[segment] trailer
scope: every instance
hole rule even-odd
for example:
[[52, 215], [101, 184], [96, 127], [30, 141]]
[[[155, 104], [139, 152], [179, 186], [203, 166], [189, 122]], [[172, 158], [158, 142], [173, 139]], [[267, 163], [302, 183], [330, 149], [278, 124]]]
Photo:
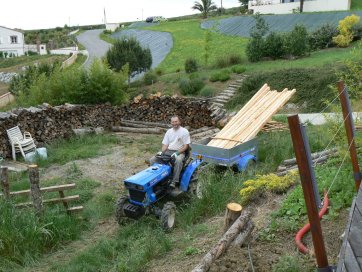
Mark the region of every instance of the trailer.
[[191, 143], [192, 155], [193, 159], [197, 160], [201, 160], [204, 162], [221, 166], [230, 167], [234, 168], [240, 172], [245, 171], [249, 167], [256, 164], [257, 158], [257, 138], [254, 138], [246, 142], [238, 144], [232, 148], [228, 149], [211, 146], [206, 145], [213, 139], [211, 138], [206, 138], [196, 143]]

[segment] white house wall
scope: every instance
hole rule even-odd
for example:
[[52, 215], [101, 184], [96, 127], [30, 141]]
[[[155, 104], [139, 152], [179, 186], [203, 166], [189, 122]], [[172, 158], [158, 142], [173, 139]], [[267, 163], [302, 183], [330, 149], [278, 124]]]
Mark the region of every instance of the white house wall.
[[[24, 55], [24, 37], [23, 33], [10, 29], [4, 27], [0, 27], [0, 51], [5, 52], [9, 53], [8, 54], [12, 53], [18, 56], [20, 56]], [[11, 36], [16, 36], [17, 38], [17, 43], [11, 43]]]
[[[275, 1], [269, 1], [249, 1], [249, 9], [253, 10], [254, 14], [258, 12], [261, 14], [284, 14], [293, 13], [293, 10], [297, 10], [300, 6], [300, 2], [282, 3], [281, 4], [279, 0]], [[312, 12], [329, 11], [346, 10], [350, 10], [350, 0], [314, 0], [312, 1], [304, 1], [303, 10], [305, 12]]]

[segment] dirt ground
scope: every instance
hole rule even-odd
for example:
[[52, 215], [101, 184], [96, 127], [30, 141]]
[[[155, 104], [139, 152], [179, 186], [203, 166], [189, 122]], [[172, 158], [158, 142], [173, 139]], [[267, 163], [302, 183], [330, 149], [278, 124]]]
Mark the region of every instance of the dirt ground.
[[[295, 233], [279, 232], [272, 241], [261, 241], [258, 237], [259, 231], [267, 227], [270, 222], [270, 213], [278, 209], [286, 195], [269, 194], [259, 199], [252, 204], [253, 215], [252, 219], [255, 226], [248, 246], [238, 247], [232, 247], [212, 265], [210, 271], [252, 271], [251, 260], [255, 271], [272, 271], [272, 266], [277, 263], [281, 256], [299, 256], [303, 261], [303, 271], [313, 271], [315, 267], [315, 258], [311, 256], [303, 256], [298, 252], [294, 243]], [[145, 152], [138, 156], [129, 154], [124, 146], [116, 146], [109, 150], [108, 154], [99, 157], [71, 162], [61, 166], [52, 166], [40, 174], [48, 179], [66, 177], [68, 169], [75, 163], [84, 176], [100, 181], [102, 185], [97, 190], [113, 189], [117, 191], [121, 191], [123, 179], [145, 168], [145, 161], [152, 154]], [[197, 249], [196, 254], [185, 254], [185, 247], [180, 248], [176, 246], [165, 256], [152, 260], [145, 271], [154, 272], [166, 272], [191, 271], [205, 254], [215, 245], [222, 235], [223, 213], [220, 216], [208, 219], [204, 224], [207, 230], [189, 240], [190, 246]], [[104, 237], [112, 237], [116, 233], [117, 225], [113, 217], [100, 222], [91, 232], [85, 232], [80, 240], [72, 242], [56, 252], [44, 257], [39, 264], [32, 268], [28, 268], [24, 271], [48, 271], [52, 264], [65, 262], [73, 256], [93, 245], [98, 240]], [[323, 220], [322, 225], [328, 256], [331, 264], [336, 264], [338, 254], [341, 244], [340, 236], [343, 232], [347, 221], [348, 211], [343, 210], [337, 220]], [[168, 236], [178, 246], [185, 235], [183, 229], [178, 228]], [[308, 248], [312, 248], [312, 241], [309, 233], [304, 240]], [[144, 136], [132, 134], [131, 139], [136, 140]]]

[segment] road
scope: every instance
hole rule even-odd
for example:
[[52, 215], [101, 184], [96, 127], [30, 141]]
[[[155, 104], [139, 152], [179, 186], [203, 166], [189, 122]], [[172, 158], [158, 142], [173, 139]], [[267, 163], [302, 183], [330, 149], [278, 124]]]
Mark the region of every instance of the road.
[[89, 56], [86, 61], [84, 65], [87, 68], [89, 68], [91, 64], [95, 59], [103, 57], [111, 46], [112, 45], [100, 39], [99, 36], [104, 30], [105, 29], [97, 29], [95, 30], [91, 30], [84, 32], [77, 36], [78, 41], [85, 47], [88, 52]]

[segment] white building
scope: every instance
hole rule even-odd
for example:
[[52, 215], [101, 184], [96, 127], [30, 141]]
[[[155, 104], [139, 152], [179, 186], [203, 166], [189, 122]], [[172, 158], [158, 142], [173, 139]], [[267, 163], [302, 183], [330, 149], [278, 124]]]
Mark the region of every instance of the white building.
[[[300, 8], [300, 0], [253, 0], [248, 2], [248, 6], [249, 10], [253, 10], [253, 13], [268, 14], [286, 14], [296, 12], [298, 12]], [[303, 8], [303, 12], [312, 12], [333, 11], [350, 10], [351, 0], [304, 0]]]
[[9, 55], [12, 54], [16, 56], [20, 56], [24, 55], [24, 34], [20, 31], [15, 30], [0, 26], [0, 51], [5, 52]]

